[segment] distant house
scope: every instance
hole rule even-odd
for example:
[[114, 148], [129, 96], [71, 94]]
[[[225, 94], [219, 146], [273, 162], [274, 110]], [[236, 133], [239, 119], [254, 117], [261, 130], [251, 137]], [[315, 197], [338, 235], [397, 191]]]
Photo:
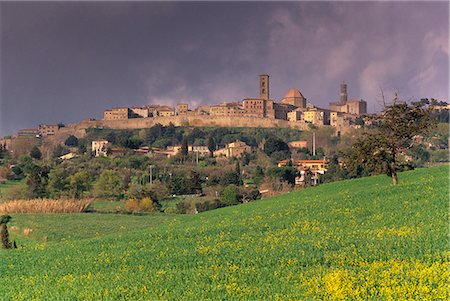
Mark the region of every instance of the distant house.
[[92, 142], [92, 147], [91, 149], [93, 153], [94, 151], [95, 157], [103, 156], [107, 156], [107, 146], [109, 142], [106, 140], [95, 140], [93, 141]]
[[308, 168], [312, 170], [319, 171], [325, 171], [327, 170], [327, 166], [329, 162], [328, 160], [297, 160], [296, 163], [297, 166], [300, 167]]
[[66, 154], [59, 157], [59, 159], [64, 160], [68, 160], [74, 158], [78, 156], [77, 154], [71, 152], [71, 153]]
[[289, 142], [288, 143], [289, 148], [294, 149], [307, 148], [308, 144], [308, 141], [304, 140], [298, 140]]
[[56, 135], [55, 134], [59, 129], [59, 125], [53, 124], [40, 124], [39, 127], [39, 134], [42, 136]]
[[222, 157], [220, 156], [229, 157], [239, 157], [246, 153], [250, 153], [251, 151], [251, 147], [249, 146], [244, 142], [236, 140], [235, 142], [230, 143], [225, 146], [227, 147], [214, 151], [214, 156], [217, 157]]
[[[296, 160], [292, 162], [293, 166], [298, 168], [297, 169], [300, 171], [304, 170], [319, 171], [320, 173], [324, 173], [327, 170], [329, 161], [327, 160]], [[292, 161], [290, 160], [283, 160], [278, 163], [278, 167], [282, 167], [287, 165]]]

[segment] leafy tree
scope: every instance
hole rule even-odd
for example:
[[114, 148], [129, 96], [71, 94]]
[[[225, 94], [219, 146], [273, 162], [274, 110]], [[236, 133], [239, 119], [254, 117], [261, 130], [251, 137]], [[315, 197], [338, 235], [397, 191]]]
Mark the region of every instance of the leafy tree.
[[42, 158], [42, 154], [38, 147], [37, 146], [33, 146], [33, 147], [30, 152], [30, 156], [34, 159], [39, 160]]
[[54, 168], [49, 172], [48, 177], [48, 182], [47, 189], [51, 198], [60, 198], [64, 192], [66, 192], [69, 188], [69, 181], [67, 177], [66, 176], [64, 169], [62, 168], [56, 167], [58, 168]]
[[[271, 137], [266, 140], [264, 147], [264, 151], [268, 156], [272, 158], [273, 161], [277, 161], [281, 159], [286, 159], [290, 157], [290, 150], [288, 145], [283, 140], [272, 137]], [[273, 154], [273, 159], [272, 157]]]
[[296, 169], [290, 166], [283, 166], [285, 167], [280, 167], [272, 168], [268, 170], [268, 176], [272, 178], [273, 179], [278, 179], [282, 181], [285, 181], [292, 185], [295, 184], [295, 178], [297, 171]]
[[58, 144], [53, 150], [52, 155], [53, 158], [58, 158], [63, 155], [67, 154], [70, 151], [63, 146]]
[[86, 171], [82, 170], [77, 172], [68, 178], [70, 190], [73, 196], [73, 197], [78, 199], [82, 197], [84, 192], [89, 191], [91, 186], [91, 182], [88, 174]]
[[87, 151], [86, 144], [82, 143], [79, 143], [79, 147], [77, 153], [81, 155], [85, 154]]
[[49, 173], [48, 167], [44, 166], [40, 166], [35, 164], [32, 164], [26, 168], [25, 172], [26, 176], [26, 182], [28, 189], [28, 198], [41, 198], [46, 197], [46, 188], [48, 176], [48, 171]]
[[353, 155], [355, 160], [364, 167], [375, 171], [381, 170], [391, 177], [393, 185], [397, 185], [398, 181], [397, 173], [399, 169], [398, 162], [400, 156], [413, 146], [413, 136], [427, 133], [432, 127], [434, 122], [431, 116], [431, 110], [424, 107], [422, 103], [410, 105], [399, 102], [387, 107], [380, 116], [375, 117], [374, 123], [376, 128], [362, 136], [353, 144]]
[[103, 170], [96, 182], [94, 184], [94, 196], [98, 198], [104, 198], [109, 199], [120, 198], [120, 196], [123, 191], [123, 184], [121, 179], [114, 170]]
[[201, 194], [202, 192], [202, 181], [200, 176], [197, 172], [193, 171], [191, 171], [189, 177], [187, 182], [186, 180], [186, 188], [189, 194]]
[[219, 179], [219, 183], [223, 186], [229, 185], [231, 184], [239, 186], [241, 186], [243, 183], [241, 178], [240, 175], [235, 172], [226, 172], [221, 175]]
[[72, 147], [76, 147], [78, 146], [78, 142], [79, 142], [77, 137], [73, 135], [71, 135], [66, 139], [64, 144], [67, 146]]
[[222, 199], [222, 202], [226, 204], [227, 205], [234, 205], [239, 204], [239, 190], [236, 185], [231, 184], [224, 188], [221, 195]]

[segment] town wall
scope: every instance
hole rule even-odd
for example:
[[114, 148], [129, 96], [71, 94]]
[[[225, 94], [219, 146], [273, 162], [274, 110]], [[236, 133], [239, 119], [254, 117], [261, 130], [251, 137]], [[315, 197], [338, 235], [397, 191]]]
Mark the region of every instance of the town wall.
[[166, 126], [171, 123], [176, 126], [219, 127], [249, 127], [272, 128], [292, 128], [301, 130], [306, 128], [306, 124], [299, 122], [293, 122], [285, 120], [281, 120], [265, 118], [247, 117], [242, 117], [238, 116], [234, 117], [208, 116], [169, 116], [165, 117], [137, 118], [122, 120], [86, 120], [79, 123], [76, 129], [81, 130], [89, 128], [101, 128], [124, 129], [136, 129], [149, 128], [159, 123], [160, 124]]

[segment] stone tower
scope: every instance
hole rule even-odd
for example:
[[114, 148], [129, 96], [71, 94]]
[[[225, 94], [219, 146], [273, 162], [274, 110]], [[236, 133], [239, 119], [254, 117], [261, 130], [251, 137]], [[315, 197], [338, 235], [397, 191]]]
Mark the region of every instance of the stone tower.
[[347, 88], [347, 84], [343, 83], [341, 84], [340, 85], [340, 104], [344, 104], [346, 103], [348, 99]]
[[260, 77], [259, 84], [260, 95], [259, 97], [260, 99], [269, 100], [269, 75], [264, 74], [259, 76]]

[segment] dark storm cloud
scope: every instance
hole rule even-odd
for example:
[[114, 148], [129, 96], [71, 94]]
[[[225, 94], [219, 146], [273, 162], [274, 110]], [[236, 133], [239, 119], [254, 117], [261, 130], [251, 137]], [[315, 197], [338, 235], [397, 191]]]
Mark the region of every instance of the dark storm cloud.
[[241, 100], [245, 97], [257, 96], [257, 74], [268, 73], [271, 77], [271, 96], [278, 101], [289, 88], [298, 88], [313, 103], [322, 106], [337, 98], [338, 84], [344, 80], [349, 84], [350, 97], [367, 99], [371, 111], [377, 109], [377, 99], [380, 85], [388, 92], [397, 89], [404, 98], [433, 97], [448, 101], [448, 66], [449, 62], [448, 33], [449, 28], [448, 3], [402, 2], [235, 2], [224, 3], [210, 2], [36, 2], [1, 2], [1, 108], [0, 135], [11, 133], [23, 127], [33, 127], [39, 123], [64, 122], [76, 122], [87, 117], [101, 118], [103, 109], [115, 106], [128, 106], [152, 103], [176, 103], [183, 100], [194, 104]]

